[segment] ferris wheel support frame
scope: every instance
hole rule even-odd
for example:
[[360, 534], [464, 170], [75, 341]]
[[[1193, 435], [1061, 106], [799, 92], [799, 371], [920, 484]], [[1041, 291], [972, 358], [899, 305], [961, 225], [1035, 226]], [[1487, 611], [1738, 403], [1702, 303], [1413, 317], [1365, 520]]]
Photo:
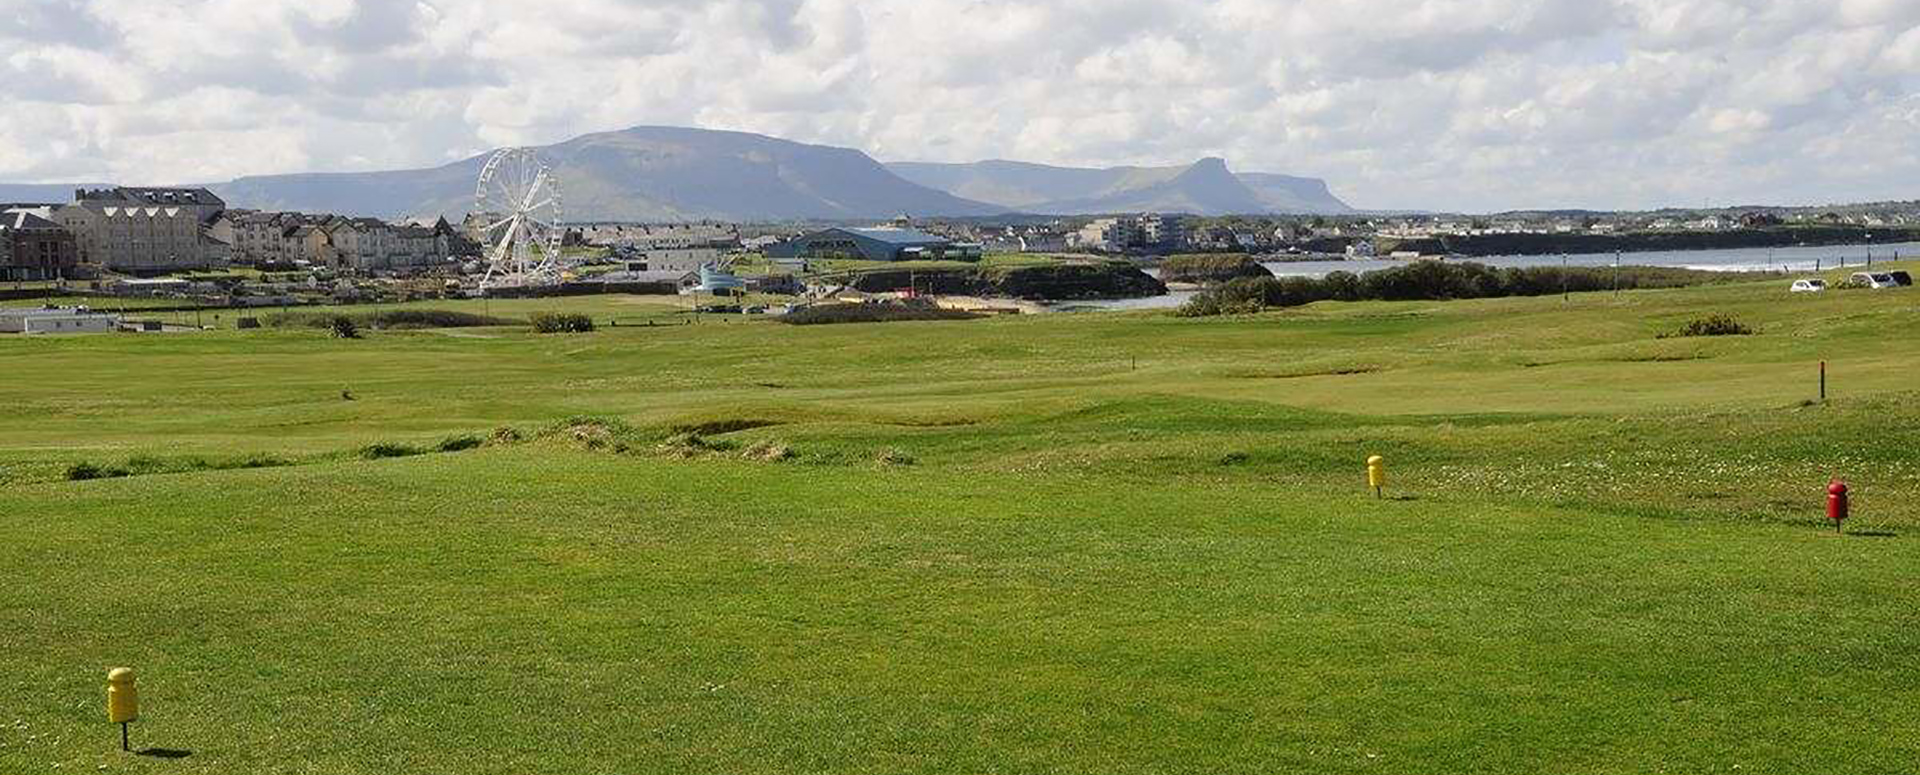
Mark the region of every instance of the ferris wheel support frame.
[[531, 148], [505, 148], [495, 152], [483, 167], [476, 185], [475, 208], [485, 218], [499, 218], [485, 226], [479, 235], [487, 265], [481, 284], [482, 291], [497, 287], [514, 287], [555, 284], [559, 279], [564, 232], [561, 226], [561, 190], [551, 169]]

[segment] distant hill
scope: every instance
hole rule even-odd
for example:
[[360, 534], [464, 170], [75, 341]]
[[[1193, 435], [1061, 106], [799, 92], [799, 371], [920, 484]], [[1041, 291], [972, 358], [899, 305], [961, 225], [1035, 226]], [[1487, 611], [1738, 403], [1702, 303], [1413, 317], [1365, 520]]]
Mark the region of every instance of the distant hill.
[[[990, 160], [972, 164], [879, 163], [859, 150], [801, 143], [741, 132], [647, 126], [583, 136], [536, 149], [557, 170], [563, 189], [564, 217], [569, 220], [666, 221], [706, 219], [741, 221], [878, 219], [896, 216], [979, 216], [1018, 212], [1067, 215], [1146, 211], [1206, 214], [1304, 213], [1331, 214], [1354, 212], [1330, 193], [1324, 181], [1279, 175], [1232, 173], [1222, 159], [1208, 158], [1187, 166], [1074, 168]], [[471, 207], [476, 179], [490, 153], [428, 169], [253, 176], [207, 185], [234, 207], [384, 217], [460, 217]], [[72, 202], [73, 184], [0, 186], [0, 202]], [[179, 181], [125, 181], [136, 186]]]
[[1332, 195], [1324, 181], [1270, 174], [1234, 174], [1222, 159], [1208, 158], [1186, 166], [1150, 167], [1072, 168], [999, 160], [960, 164], [901, 162], [886, 165], [905, 179], [963, 197], [1029, 212], [1069, 215], [1141, 211], [1183, 212], [1207, 215], [1273, 213], [1341, 214], [1354, 210]]
[[[963, 216], [997, 214], [1007, 209], [969, 200], [903, 180], [860, 151], [787, 141], [748, 133], [667, 127], [639, 127], [627, 130], [592, 134], [537, 149], [560, 176], [567, 220], [758, 220], [883, 218], [902, 214]], [[242, 178], [213, 188], [234, 206], [319, 211], [384, 216], [462, 214], [470, 207], [475, 180], [488, 157], [484, 155], [436, 168], [393, 172], [287, 175]]]
[[1271, 212], [1294, 214], [1337, 215], [1358, 212], [1332, 193], [1326, 180], [1268, 173], [1238, 173], [1238, 177], [1267, 205]]

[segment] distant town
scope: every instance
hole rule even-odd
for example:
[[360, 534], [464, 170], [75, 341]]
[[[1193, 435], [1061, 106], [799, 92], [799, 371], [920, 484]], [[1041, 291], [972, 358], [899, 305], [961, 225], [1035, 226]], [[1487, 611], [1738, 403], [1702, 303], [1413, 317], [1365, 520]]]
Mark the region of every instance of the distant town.
[[[1524, 212], [1480, 216], [1407, 214], [1201, 216], [1163, 213], [1055, 217], [1018, 215], [921, 219], [905, 215], [884, 223], [783, 222], [564, 223], [560, 245], [571, 259], [562, 285], [543, 293], [689, 293], [714, 282], [703, 270], [742, 268], [741, 291], [799, 295], [833, 291], [821, 273], [905, 262], [976, 262], [988, 255], [1020, 254], [1149, 266], [1168, 255], [1240, 253], [1266, 260], [1420, 258], [1459, 256], [1911, 241], [1920, 233], [1920, 202], [1816, 208], [1744, 208], [1636, 213]], [[0, 203], [0, 283], [0, 296], [16, 300], [58, 295], [170, 298], [199, 305], [236, 308], [514, 294], [525, 289], [485, 288], [488, 212], [395, 221], [335, 214], [234, 209], [208, 188], [118, 187], [74, 189], [70, 202]]]

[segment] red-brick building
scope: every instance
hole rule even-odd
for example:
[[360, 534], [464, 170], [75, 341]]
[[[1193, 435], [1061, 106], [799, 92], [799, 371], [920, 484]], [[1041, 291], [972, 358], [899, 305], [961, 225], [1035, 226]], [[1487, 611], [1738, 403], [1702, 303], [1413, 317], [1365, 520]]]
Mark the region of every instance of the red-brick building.
[[71, 233], [47, 217], [49, 213], [37, 208], [18, 208], [0, 211], [0, 281], [26, 281], [60, 279], [69, 275], [78, 262], [77, 242]]

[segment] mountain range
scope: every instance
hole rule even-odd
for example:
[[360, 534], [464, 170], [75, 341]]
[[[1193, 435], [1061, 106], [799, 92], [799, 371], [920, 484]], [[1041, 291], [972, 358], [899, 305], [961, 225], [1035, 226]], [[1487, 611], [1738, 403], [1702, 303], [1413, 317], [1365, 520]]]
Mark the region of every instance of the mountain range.
[[1323, 180], [1268, 174], [1231, 172], [1224, 159], [1206, 158], [1187, 166], [1086, 168], [1063, 167], [999, 160], [962, 164], [895, 162], [886, 167], [907, 180], [967, 198], [1025, 212], [1066, 215], [1081, 215], [1144, 211], [1177, 212], [1205, 215], [1276, 213], [1340, 214], [1354, 211], [1332, 194]]
[[[1318, 180], [1277, 175], [1232, 173], [1223, 160], [1208, 158], [1187, 166], [1084, 169], [1000, 161], [969, 164], [880, 163], [859, 150], [795, 142], [743, 132], [652, 126], [587, 135], [536, 149], [555, 170], [561, 184], [565, 218], [576, 221], [791, 220], [859, 220], [897, 216], [984, 216], [1013, 212], [1068, 215], [1146, 211], [1221, 214], [1353, 212]], [[253, 176], [207, 185], [234, 207], [384, 217], [459, 217], [470, 207], [476, 180], [490, 153], [431, 168], [394, 171]], [[69, 201], [75, 185], [0, 186], [0, 201]]]

